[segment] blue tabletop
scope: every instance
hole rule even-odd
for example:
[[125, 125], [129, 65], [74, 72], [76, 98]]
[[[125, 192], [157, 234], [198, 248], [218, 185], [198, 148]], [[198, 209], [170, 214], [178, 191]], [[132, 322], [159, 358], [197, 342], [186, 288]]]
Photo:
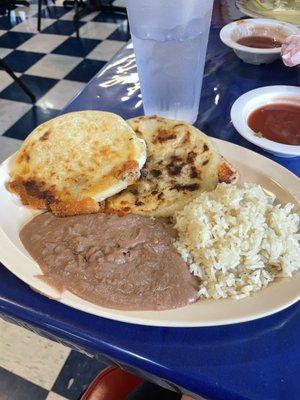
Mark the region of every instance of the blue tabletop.
[[[42, 334], [111, 361], [163, 385], [212, 399], [227, 400], [300, 400], [300, 373], [300, 303], [272, 316], [251, 322], [214, 328], [162, 328], [127, 324], [93, 316], [70, 308], [47, 298], [33, 291], [4, 268], [0, 268], [0, 311], [3, 317], [37, 331]], [[218, 36], [220, 19], [214, 17], [208, 48], [207, 60], [199, 114], [196, 125], [209, 135], [233, 142], [262, 153], [278, 162], [300, 176], [300, 159], [280, 159], [263, 152], [240, 137], [234, 129], [230, 120], [230, 108], [236, 98], [251, 89], [267, 85], [280, 84], [300, 85], [300, 69], [286, 69], [280, 61], [267, 66], [253, 66], [242, 63], [231, 51], [221, 44]], [[132, 49], [129, 45], [120, 52], [89, 84], [68, 106], [64, 111], [87, 109], [98, 109], [116, 112], [126, 118], [142, 114], [141, 102]]]

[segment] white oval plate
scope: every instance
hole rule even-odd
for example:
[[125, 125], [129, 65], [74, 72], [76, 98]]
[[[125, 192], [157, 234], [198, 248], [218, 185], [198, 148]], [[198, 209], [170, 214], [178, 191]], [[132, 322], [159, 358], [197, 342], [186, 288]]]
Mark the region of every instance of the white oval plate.
[[[282, 8], [278, 8], [274, 10], [270, 9], [269, 10], [258, 4], [257, 0], [236, 0], [236, 5], [239, 10], [244, 14], [251, 17], [257, 18], [262, 17], [266, 18], [270, 18], [300, 26], [300, 14], [299, 5], [296, 5], [295, 9]], [[263, 1], [260, 2], [263, 3]]]
[[[41, 273], [40, 268], [27, 252], [20, 241], [19, 234], [21, 227], [39, 212], [21, 205], [18, 199], [6, 190], [5, 183], [8, 179], [8, 171], [11, 157], [0, 166], [0, 196], [1, 200], [0, 215], [0, 260], [12, 273], [39, 292], [68, 306], [99, 316], [130, 323], [158, 326], [187, 327], [213, 326], [243, 322], [266, 316], [281, 310], [291, 305], [300, 299], [300, 273], [296, 274], [293, 279], [281, 279], [262, 291], [250, 297], [240, 300], [201, 301], [179, 309], [164, 311], [122, 311], [100, 307], [84, 300], [67, 291], [60, 295], [51, 287], [35, 276]], [[299, 205], [300, 197], [300, 190], [299, 179], [289, 171], [278, 164], [252, 151], [225, 141], [214, 139], [224, 157], [238, 169], [242, 180], [254, 182], [263, 186], [266, 190], [275, 194], [281, 202], [292, 202]]]
[[250, 142], [277, 156], [288, 158], [300, 156], [300, 145], [290, 145], [278, 143], [263, 137], [256, 136], [253, 130], [248, 125], [247, 121], [251, 112], [265, 105], [275, 103], [295, 104], [300, 105], [300, 88], [295, 86], [281, 85], [274, 85], [258, 88], [247, 92], [239, 97], [233, 104], [231, 110], [231, 119], [234, 126], [241, 136], [242, 136]]

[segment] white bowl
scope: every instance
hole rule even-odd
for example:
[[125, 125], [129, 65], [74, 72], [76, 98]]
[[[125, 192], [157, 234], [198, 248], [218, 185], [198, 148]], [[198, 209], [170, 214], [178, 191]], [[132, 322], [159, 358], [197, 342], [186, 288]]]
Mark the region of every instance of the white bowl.
[[230, 23], [223, 27], [220, 32], [220, 37], [223, 43], [232, 48], [238, 57], [247, 63], [258, 65], [271, 63], [280, 57], [281, 47], [266, 49], [249, 47], [237, 43], [238, 40], [246, 36], [262, 36], [273, 37], [282, 42], [289, 36], [296, 33], [300, 33], [300, 29], [293, 25], [275, 20], [269, 19], [256, 18], [254, 19], [244, 19]]
[[255, 110], [267, 104], [278, 103], [295, 104], [300, 105], [300, 88], [295, 86], [274, 85], [255, 89], [244, 94], [235, 101], [231, 109], [231, 119], [235, 128], [239, 133], [239, 134], [252, 143], [273, 154], [280, 157], [295, 157], [300, 156], [300, 145], [291, 145], [283, 144], [261, 137], [256, 136], [254, 131], [249, 127], [247, 121], [250, 114]]

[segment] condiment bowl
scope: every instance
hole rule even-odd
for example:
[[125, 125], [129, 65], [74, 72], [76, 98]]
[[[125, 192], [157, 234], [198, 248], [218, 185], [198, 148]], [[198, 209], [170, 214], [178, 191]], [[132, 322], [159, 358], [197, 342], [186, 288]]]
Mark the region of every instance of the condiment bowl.
[[275, 103], [296, 105], [300, 106], [300, 88], [295, 86], [274, 85], [276, 86], [268, 86], [252, 90], [239, 97], [234, 103], [231, 109], [231, 119], [234, 126], [241, 136], [242, 136], [250, 142], [277, 156], [287, 158], [300, 156], [300, 145], [292, 145], [282, 144], [257, 135], [248, 125], [248, 118], [251, 113], [261, 107], [270, 104]]
[[223, 27], [220, 33], [220, 37], [223, 43], [233, 49], [237, 56], [245, 62], [253, 65], [266, 64], [271, 63], [280, 57], [281, 47], [269, 48], [258, 48], [250, 47], [237, 43], [237, 41], [245, 37], [252, 36], [261, 36], [273, 38], [282, 43], [290, 35], [300, 32], [300, 30], [294, 25], [270, 19], [257, 18], [244, 19], [230, 23]]

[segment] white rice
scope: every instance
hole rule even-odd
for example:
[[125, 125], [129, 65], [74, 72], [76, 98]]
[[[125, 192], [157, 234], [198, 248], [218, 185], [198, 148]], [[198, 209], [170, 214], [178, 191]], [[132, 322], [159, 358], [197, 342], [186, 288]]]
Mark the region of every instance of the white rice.
[[247, 296], [267, 286], [277, 277], [291, 277], [300, 267], [300, 235], [299, 231], [300, 215], [292, 212], [293, 204], [284, 205], [274, 204], [275, 199], [265, 193], [259, 185], [245, 184], [240, 188], [234, 185], [228, 185], [224, 183], [218, 185], [214, 191], [202, 194], [174, 216], [176, 223], [175, 227], [178, 231], [179, 237], [175, 244], [183, 259], [189, 264], [191, 272], [200, 278], [199, 297], [216, 299], [231, 297], [239, 299]]

